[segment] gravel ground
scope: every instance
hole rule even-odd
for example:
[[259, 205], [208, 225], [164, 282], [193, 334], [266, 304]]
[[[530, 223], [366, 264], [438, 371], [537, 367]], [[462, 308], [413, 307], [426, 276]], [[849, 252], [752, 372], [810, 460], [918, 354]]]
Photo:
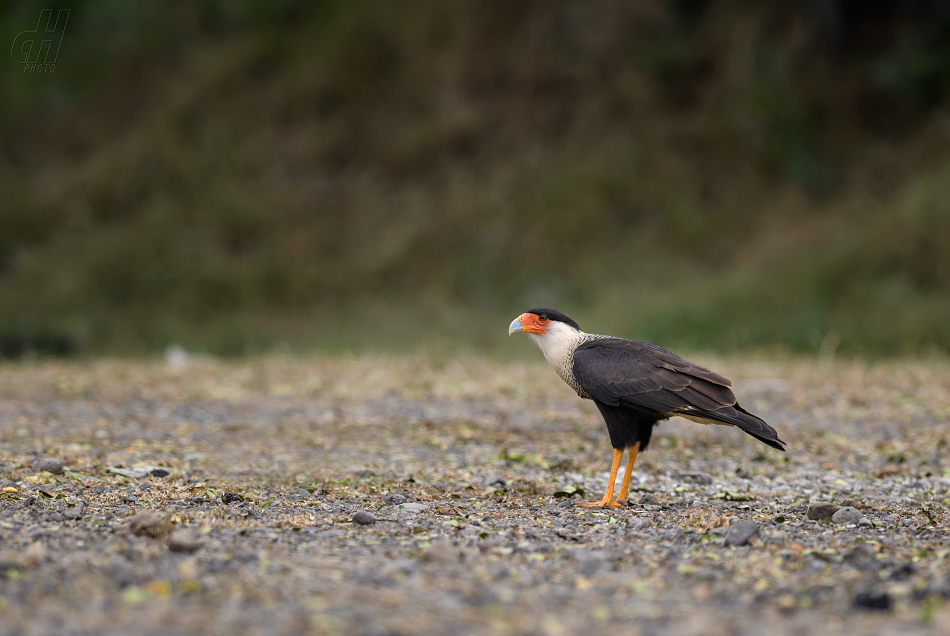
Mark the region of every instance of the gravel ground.
[[579, 498], [600, 499], [611, 454], [602, 422], [591, 404], [580, 401], [546, 367], [472, 359], [463, 364], [435, 357], [252, 360], [227, 363], [177, 356], [166, 363], [105, 362], [0, 364], [0, 634], [577, 634], [590, 629], [623, 634], [930, 634], [950, 631], [948, 544], [950, 465], [950, 362], [860, 363], [699, 359], [734, 377], [742, 404], [774, 424], [790, 447], [783, 455], [730, 428], [704, 427], [677, 419], [659, 427], [652, 449], [638, 460], [629, 507], [613, 511], [576, 507]]

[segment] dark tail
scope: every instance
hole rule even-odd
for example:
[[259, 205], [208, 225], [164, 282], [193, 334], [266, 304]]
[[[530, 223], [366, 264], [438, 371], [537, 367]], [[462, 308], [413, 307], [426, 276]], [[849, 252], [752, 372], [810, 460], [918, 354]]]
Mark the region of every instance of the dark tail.
[[725, 407], [715, 410], [691, 411], [691, 415], [698, 415], [713, 420], [736, 426], [751, 436], [769, 446], [784, 452], [786, 443], [779, 439], [777, 431], [760, 418], [748, 412], [737, 403], [732, 407]]

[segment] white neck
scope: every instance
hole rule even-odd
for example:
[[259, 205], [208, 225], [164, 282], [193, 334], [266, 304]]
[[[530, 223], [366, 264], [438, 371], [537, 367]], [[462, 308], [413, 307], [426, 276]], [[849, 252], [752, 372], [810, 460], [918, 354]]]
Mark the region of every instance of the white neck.
[[558, 370], [566, 364], [579, 342], [585, 338], [587, 334], [560, 321], [552, 321], [548, 323], [546, 331], [544, 335], [528, 334], [536, 342], [551, 366]]

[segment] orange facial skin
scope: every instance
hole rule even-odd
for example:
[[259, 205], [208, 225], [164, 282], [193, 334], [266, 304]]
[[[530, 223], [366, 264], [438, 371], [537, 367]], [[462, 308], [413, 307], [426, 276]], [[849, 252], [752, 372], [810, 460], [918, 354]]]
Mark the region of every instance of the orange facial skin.
[[531, 313], [524, 313], [519, 316], [519, 321], [521, 324], [524, 332], [539, 335], [543, 335], [546, 331], [549, 320], [547, 317], [542, 318], [535, 314]]

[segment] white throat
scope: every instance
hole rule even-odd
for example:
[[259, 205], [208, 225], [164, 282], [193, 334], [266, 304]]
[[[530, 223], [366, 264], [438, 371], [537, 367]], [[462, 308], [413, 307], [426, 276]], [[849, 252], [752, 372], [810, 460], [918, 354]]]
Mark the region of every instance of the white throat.
[[546, 331], [544, 335], [528, 334], [536, 342], [550, 365], [564, 378], [562, 370], [570, 373], [570, 361], [574, 350], [580, 342], [586, 338], [587, 334], [560, 321], [552, 321], [548, 323]]

